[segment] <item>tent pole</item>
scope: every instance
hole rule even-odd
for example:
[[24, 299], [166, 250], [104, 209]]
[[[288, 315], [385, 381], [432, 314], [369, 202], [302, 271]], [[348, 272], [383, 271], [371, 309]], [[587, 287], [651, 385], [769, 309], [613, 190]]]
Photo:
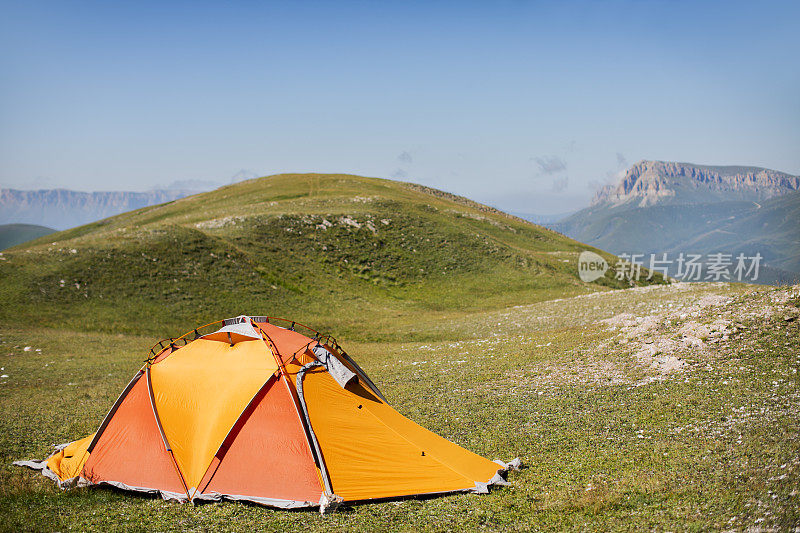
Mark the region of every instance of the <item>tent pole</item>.
[[334, 495], [329, 475], [320, 451], [318, 457], [316, 447], [312, 442], [310, 421], [307, 422], [297, 396], [290, 385], [287, 371], [278, 351], [268, 334], [253, 321], [251, 321], [252, 326], [259, 331], [273, 356], [280, 371], [282, 380], [293, 401], [298, 418], [303, 426], [306, 437], [306, 441], [310, 451], [315, 459], [322, 478], [322, 488], [329, 501], [334, 500]]
[[178, 476], [180, 478], [186, 492], [187, 497], [187, 501], [191, 502], [193, 496], [189, 494], [189, 489], [184, 478], [164, 431], [157, 410], [155, 403], [154, 393], [152, 385], [151, 375], [149, 366], [147, 366], [145, 370], [145, 376], [152, 410], [158, 429], [160, 433], [167, 452], [169, 453]]

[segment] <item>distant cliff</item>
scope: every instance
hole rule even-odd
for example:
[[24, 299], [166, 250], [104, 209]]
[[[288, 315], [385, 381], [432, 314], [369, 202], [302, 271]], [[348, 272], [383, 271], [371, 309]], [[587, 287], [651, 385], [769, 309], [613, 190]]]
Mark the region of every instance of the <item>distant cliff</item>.
[[107, 192], [83, 192], [59, 189], [29, 191], [10, 189], [0, 189], [0, 224], [17, 223], [36, 224], [62, 230], [102, 219], [128, 211], [174, 200], [192, 194], [197, 191], [175, 190], [158, 190], [143, 192], [111, 191]]
[[758, 281], [769, 283], [794, 283], [800, 275], [800, 178], [783, 172], [755, 167], [697, 165], [685, 163], [654, 161], [641, 161], [629, 168], [618, 183], [604, 187], [596, 195], [591, 206], [548, 226], [578, 240], [616, 254], [671, 254], [672, 259], [682, 253], [711, 254], [715, 253], [756, 255], [762, 255], [765, 269]]
[[603, 187], [596, 193], [591, 205], [611, 204], [615, 206], [632, 202], [639, 207], [664, 204], [692, 204], [734, 200], [747, 201], [765, 200], [800, 189], [800, 177], [773, 170], [755, 167], [725, 166], [708, 166], [674, 162], [652, 161], [641, 161], [630, 167], [619, 183]]

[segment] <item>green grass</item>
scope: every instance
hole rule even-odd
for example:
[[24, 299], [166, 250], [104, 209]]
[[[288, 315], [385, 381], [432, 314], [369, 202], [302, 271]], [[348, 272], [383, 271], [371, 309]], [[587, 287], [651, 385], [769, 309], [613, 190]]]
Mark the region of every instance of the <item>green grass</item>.
[[253, 180], [158, 206], [149, 207], [48, 236], [5, 252], [0, 263], [0, 323], [19, 326], [28, 323], [86, 331], [162, 334], [165, 329], [180, 331], [227, 316], [268, 313], [317, 324], [348, 338], [363, 340], [383, 338], [393, 329], [371, 327], [373, 323], [404, 322], [541, 301], [548, 298], [626, 286], [609, 272], [600, 281], [587, 286], [577, 278], [577, 256], [586, 246], [554, 232], [447, 193], [400, 182], [341, 175], [281, 175]]
[[[123, 215], [50, 236], [3, 253], [0, 263], [0, 368], [0, 435], [0, 530], [158, 530], [532, 530], [641, 529], [673, 530], [742, 529], [752, 526], [787, 529], [800, 523], [800, 435], [798, 378], [800, 339], [797, 320], [784, 320], [783, 313], [797, 312], [798, 299], [783, 305], [779, 314], [765, 314], [781, 291], [750, 293], [751, 287], [724, 284], [652, 285], [626, 290], [610, 273], [598, 283], [584, 284], [577, 279], [576, 260], [583, 244], [454, 196], [408, 184], [339, 175], [286, 175], [260, 179]], [[156, 340], [238, 313], [282, 315], [335, 334], [404, 415], [461, 445], [491, 459], [521, 457], [527, 468], [509, 475], [512, 484], [484, 496], [463, 494], [350, 506], [322, 518], [316, 511], [289, 512], [232, 502], [191, 506], [100, 488], [62, 491], [33, 471], [10, 466], [15, 459], [46, 457], [52, 446], [92, 433]], [[685, 307], [692, 320], [712, 322], [724, 309], [698, 307], [701, 296], [734, 298], [725, 308], [744, 326], [733, 338], [687, 356], [687, 371], [660, 377], [632, 353], [631, 344], [597, 321], [623, 313], [647, 316]], [[682, 319], [664, 319], [665, 334], [676, 336]]]
[[15, 246], [52, 233], [56, 230], [43, 226], [27, 224], [0, 224], [0, 250]]
[[[237, 503], [182, 505], [106, 489], [58, 490], [51, 482], [30, 471], [10, 466], [11, 460], [46, 456], [50, 446], [91, 433], [140, 363], [153, 338], [36, 327], [4, 327], [0, 333], [0, 365], [7, 376], [0, 386], [0, 527], [4, 530], [355, 530], [550, 529], [695, 530], [742, 529], [752, 525], [788, 529], [800, 523], [800, 433], [798, 376], [800, 344], [799, 321], [784, 321], [784, 311], [768, 319], [746, 316], [763, 308], [775, 292], [747, 295], [748, 287], [719, 284], [613, 292], [594, 296], [540, 302], [507, 310], [464, 313], [458, 321], [443, 319], [397, 325], [386, 337], [403, 337], [421, 327], [419, 335], [440, 340], [418, 341], [351, 342], [346, 345], [401, 412], [434, 431], [488, 458], [522, 458], [526, 468], [509, 476], [513, 484], [486, 495], [454, 495], [425, 500], [414, 499], [353, 506], [321, 518], [315, 511], [290, 512]], [[625, 311], [643, 316], [711, 294], [737, 298], [730, 306], [741, 315], [742, 334], [704, 354], [693, 356], [689, 370], [660, 381], [641, 381], [650, 372], [636, 363], [620, 345], [606, 342], [615, 335], [596, 321]], [[718, 315], [714, 310], [704, 312], [709, 320]]]

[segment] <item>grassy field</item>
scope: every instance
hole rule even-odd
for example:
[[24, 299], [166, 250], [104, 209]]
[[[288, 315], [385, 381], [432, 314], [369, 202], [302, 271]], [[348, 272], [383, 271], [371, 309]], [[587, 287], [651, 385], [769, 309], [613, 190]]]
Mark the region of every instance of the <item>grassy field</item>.
[[[644, 529], [717, 529], [753, 526], [786, 527], [798, 523], [798, 333], [796, 288], [759, 292], [740, 285], [664, 284], [660, 276], [632, 287], [609, 272], [596, 283], [584, 284], [577, 277], [577, 256], [587, 247], [556, 233], [452, 195], [411, 184], [342, 175], [281, 175], [250, 181], [55, 234], [0, 253], [0, 530], [261, 530]], [[351, 506], [323, 518], [315, 512], [284, 512], [246, 504], [182, 505], [108, 489], [59, 490], [47, 479], [10, 463], [17, 459], [46, 457], [52, 446], [92, 433], [155, 342], [204, 323], [243, 313], [281, 315], [334, 334], [368, 371], [400, 412], [438, 433], [490, 459], [521, 457], [526, 467], [510, 476], [512, 484], [485, 496], [456, 495]]]
[[10, 324], [0, 329], [0, 530], [38, 530], [361, 530], [546, 529], [697, 530], [757, 527], [787, 529], [800, 524], [800, 391], [797, 372], [800, 367], [800, 288], [766, 289], [724, 284], [678, 284], [590, 294], [488, 310], [429, 312], [424, 321], [378, 322], [374, 339], [347, 339], [345, 346], [382, 388], [398, 411], [465, 447], [490, 458], [522, 458], [526, 468], [509, 476], [513, 484], [486, 495], [455, 495], [425, 500], [413, 499], [347, 507], [324, 517], [314, 511], [290, 512], [237, 503], [182, 505], [106, 489], [61, 490], [34, 472], [11, 466], [12, 460], [47, 456], [50, 446], [92, 433], [153, 342], [153, 336]]
[[447, 313], [462, 314], [624, 286], [610, 271], [590, 287], [577, 278], [577, 256], [588, 247], [554, 232], [456, 196], [411, 184], [356, 176], [332, 175], [281, 175], [252, 180], [51, 235], [0, 253], [0, 324], [19, 326], [30, 324], [81, 331], [160, 335], [168, 331], [185, 331], [223, 317], [245, 314], [285, 316], [358, 340], [375, 340], [399, 330], [397, 325]]

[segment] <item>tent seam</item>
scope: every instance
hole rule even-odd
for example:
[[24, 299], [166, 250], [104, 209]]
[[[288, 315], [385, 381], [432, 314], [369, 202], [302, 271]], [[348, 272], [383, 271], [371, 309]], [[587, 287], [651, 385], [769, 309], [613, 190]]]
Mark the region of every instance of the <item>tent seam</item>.
[[[316, 453], [314, 447], [310, 441], [312, 428], [310, 427], [310, 423], [306, 424], [301, 412], [302, 407], [298, 405], [299, 401], [299, 395], [291, 389], [286, 371], [285, 366], [277, 348], [271, 338], [256, 322], [251, 320], [252, 324], [262, 335], [264, 341], [267, 345], [278, 365], [282, 380], [291, 398], [299, 420], [303, 426], [306, 443], [315, 461], [317, 467], [322, 471], [323, 458]], [[327, 491], [328, 493], [329, 479], [326, 484], [325, 479], [320, 479], [320, 487], [323, 492], [323, 497]], [[319, 509], [323, 510], [322, 505]]]
[[[201, 482], [208, 473], [214, 459], [220, 451], [227, 440], [230, 436], [232, 431], [247, 412], [253, 404], [254, 401], [275, 376], [276, 371], [272, 373], [251, 398], [229, 429], [224, 438], [223, 438], [200, 479]], [[192, 500], [198, 493], [202, 494], [199, 485], [192, 496]], [[204, 488], [204, 491], [210, 484], [212, 479], [209, 479]], [[220, 465], [222, 462], [222, 458], [220, 458]]]
[[296, 386], [304, 418], [308, 426], [313, 443], [320, 458], [320, 463], [321, 469], [324, 473], [323, 480], [326, 486], [325, 488], [330, 494], [334, 494], [330, 477], [327, 467], [324, 462], [324, 458], [322, 451], [310, 420], [309, 412], [304, 397], [302, 381], [307, 371], [318, 366], [324, 368], [324, 365], [318, 361], [314, 361], [303, 366], [296, 376]]
[[148, 386], [149, 397], [154, 418], [156, 424], [162, 437], [163, 442], [167, 451], [172, 459], [173, 464], [186, 492], [187, 500], [191, 500], [189, 493], [188, 487], [185, 479], [178, 464], [174, 454], [168, 441], [157, 413], [157, 409], [155, 403], [154, 391], [152, 385], [150, 367], [147, 367], [145, 372]]
[[91, 453], [116, 413], [121, 404], [128, 395], [130, 391], [133, 387], [144, 374], [144, 372], [141, 368], [134, 376], [122, 392], [102, 421], [93, 439], [87, 448], [86, 452]]

